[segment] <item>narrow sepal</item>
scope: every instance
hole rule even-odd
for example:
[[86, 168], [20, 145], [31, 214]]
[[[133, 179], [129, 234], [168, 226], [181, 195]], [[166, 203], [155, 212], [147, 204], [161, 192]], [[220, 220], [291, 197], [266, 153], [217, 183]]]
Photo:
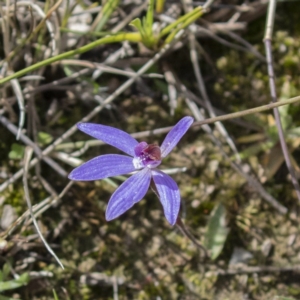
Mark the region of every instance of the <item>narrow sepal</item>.
[[160, 148], [161, 148], [161, 155], [163, 158], [167, 156], [177, 144], [182, 137], [186, 132], [192, 124], [194, 120], [193, 118], [188, 116], [181, 119], [172, 129], [167, 135], [162, 144]]
[[129, 173], [135, 170], [133, 163], [133, 158], [128, 156], [123, 155], [111, 154], [107, 154], [109, 155], [104, 155], [96, 157], [90, 160], [78, 167], [73, 170], [69, 175], [69, 179], [79, 181], [100, 180], [108, 177], [120, 175]]
[[148, 168], [144, 168], [144, 169], [133, 175], [124, 182], [114, 193], [109, 201], [106, 212], [106, 220], [109, 221], [116, 218], [131, 208], [132, 206], [143, 198], [147, 192], [150, 184], [151, 176], [151, 172]]
[[128, 154], [134, 157], [134, 149], [138, 142], [132, 137], [127, 133], [119, 129], [108, 126], [98, 124], [88, 123], [78, 123], [77, 125], [78, 129], [91, 136], [119, 149]]
[[161, 201], [164, 211], [165, 216], [169, 223], [173, 226], [176, 222], [179, 213], [180, 207], [180, 194], [179, 189], [175, 181], [171, 177], [164, 173], [156, 169], [152, 171], [152, 177], [158, 192], [160, 201]]

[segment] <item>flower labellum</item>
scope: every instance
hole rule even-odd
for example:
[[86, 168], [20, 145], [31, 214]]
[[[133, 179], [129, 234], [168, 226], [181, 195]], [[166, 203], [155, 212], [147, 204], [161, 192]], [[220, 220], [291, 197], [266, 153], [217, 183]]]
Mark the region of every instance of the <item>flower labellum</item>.
[[136, 203], [144, 197], [148, 190], [152, 179], [156, 187], [164, 212], [166, 218], [171, 225], [175, 224], [179, 213], [180, 205], [180, 193], [176, 182], [169, 176], [156, 168], [161, 164], [162, 159], [168, 155], [193, 123], [193, 117], [184, 117], [177, 123], [167, 135], [160, 147], [155, 144], [148, 144], [144, 141], [139, 143], [132, 137], [124, 131], [108, 126], [90, 123], [77, 123], [78, 129], [89, 135], [121, 150], [129, 155], [108, 154], [96, 157], [76, 168], [69, 174], [69, 179], [79, 181], [99, 180], [104, 178], [126, 174], [135, 171], [139, 171], [130, 177], [114, 192], [109, 201], [106, 212], [106, 218], [108, 221], [116, 218], [131, 208]]

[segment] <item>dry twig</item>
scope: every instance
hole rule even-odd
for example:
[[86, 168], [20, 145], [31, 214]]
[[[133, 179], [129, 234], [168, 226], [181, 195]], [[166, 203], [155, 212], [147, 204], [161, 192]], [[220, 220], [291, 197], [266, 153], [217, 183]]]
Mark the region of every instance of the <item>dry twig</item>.
[[33, 149], [29, 147], [26, 147], [25, 151], [24, 164], [23, 182], [24, 188], [24, 192], [28, 208], [29, 208], [30, 215], [38, 234], [45, 246], [48, 251], [56, 260], [63, 270], [64, 266], [51, 248], [43, 236], [40, 230], [33, 212], [31, 203], [30, 199], [30, 195], [28, 185], [27, 179], [28, 173], [29, 168], [28, 168], [32, 153]]
[[[268, 14], [265, 35], [264, 41], [265, 45], [266, 56], [268, 68], [269, 81], [271, 98], [273, 103], [277, 103], [277, 96], [275, 84], [275, 76], [273, 67], [272, 50], [271, 44], [272, 36], [276, 5], [276, 0], [270, 0], [268, 10]], [[276, 106], [274, 109], [274, 114], [277, 128], [280, 142], [283, 154], [285, 159], [286, 165], [290, 173], [292, 182], [294, 186], [299, 202], [300, 202], [300, 187], [296, 175], [295, 171], [292, 165], [288, 148], [286, 143], [281, 121], [279, 111]]]

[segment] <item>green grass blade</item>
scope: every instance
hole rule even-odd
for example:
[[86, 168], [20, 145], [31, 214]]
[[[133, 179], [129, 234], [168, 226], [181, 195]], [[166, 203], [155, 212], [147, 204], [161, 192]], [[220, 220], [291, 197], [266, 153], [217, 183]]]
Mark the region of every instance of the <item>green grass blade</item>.
[[203, 11], [201, 10], [192, 15], [183, 22], [175, 29], [172, 31], [166, 39], [165, 42], [165, 44], [168, 44], [172, 42], [172, 41], [175, 37], [178, 32], [183, 29], [187, 27], [200, 17], [203, 13]]
[[138, 30], [141, 35], [142, 39], [146, 38], [145, 37], [145, 32], [143, 27], [142, 24], [141, 20], [138, 18], [135, 19], [130, 22], [130, 25], [134, 27]]
[[154, 0], [150, 0], [149, 3], [146, 15], [145, 21], [143, 25], [144, 25], [144, 29], [148, 37], [152, 37], [150, 36], [154, 33], [152, 33], [153, 20], [154, 10]]
[[59, 299], [55, 290], [53, 288], [52, 292], [53, 291], [54, 300], [59, 300]]
[[[170, 33], [173, 29], [189, 20], [193, 20], [188, 22], [190, 24], [195, 20], [200, 17], [203, 13], [203, 11], [202, 7], [197, 7], [197, 8], [181, 17], [177, 20], [166, 27], [162, 30], [160, 34], [160, 38]], [[182, 28], [181, 26], [180, 29]]]
[[165, 0], [157, 0], [156, 3], [156, 9], [155, 9], [157, 14], [158, 14], [162, 13], [164, 6]]
[[133, 42], [141, 42], [141, 37], [140, 33], [119, 33], [112, 36], [105, 37], [101, 39], [97, 40], [77, 49], [66, 52], [49, 58], [45, 60], [23, 69], [15, 73], [0, 80], [0, 84], [3, 84], [13, 79], [18, 78], [40, 68], [51, 64], [58, 61], [80, 54], [84, 53], [100, 45], [119, 42], [127, 40]]
[[14, 280], [7, 281], [3, 282], [0, 282], [0, 292], [4, 291], [9, 290], [15, 289], [27, 284], [29, 281], [29, 276], [27, 273], [23, 273], [18, 279]]
[[100, 20], [95, 29], [96, 33], [97, 32], [101, 31], [109, 19], [111, 15], [119, 5], [119, 0], [108, 0], [104, 6], [102, 11]]

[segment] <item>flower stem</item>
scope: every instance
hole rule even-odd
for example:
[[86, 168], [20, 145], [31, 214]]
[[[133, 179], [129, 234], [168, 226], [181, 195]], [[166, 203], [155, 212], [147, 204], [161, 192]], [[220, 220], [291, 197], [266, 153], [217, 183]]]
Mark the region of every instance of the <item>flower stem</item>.
[[199, 249], [204, 252], [204, 256], [205, 258], [208, 257], [207, 251], [195, 238], [187, 229], [181, 219], [180, 216], [178, 216], [176, 224], [177, 226], [183, 234], [184, 235], [193, 242], [194, 245]]

